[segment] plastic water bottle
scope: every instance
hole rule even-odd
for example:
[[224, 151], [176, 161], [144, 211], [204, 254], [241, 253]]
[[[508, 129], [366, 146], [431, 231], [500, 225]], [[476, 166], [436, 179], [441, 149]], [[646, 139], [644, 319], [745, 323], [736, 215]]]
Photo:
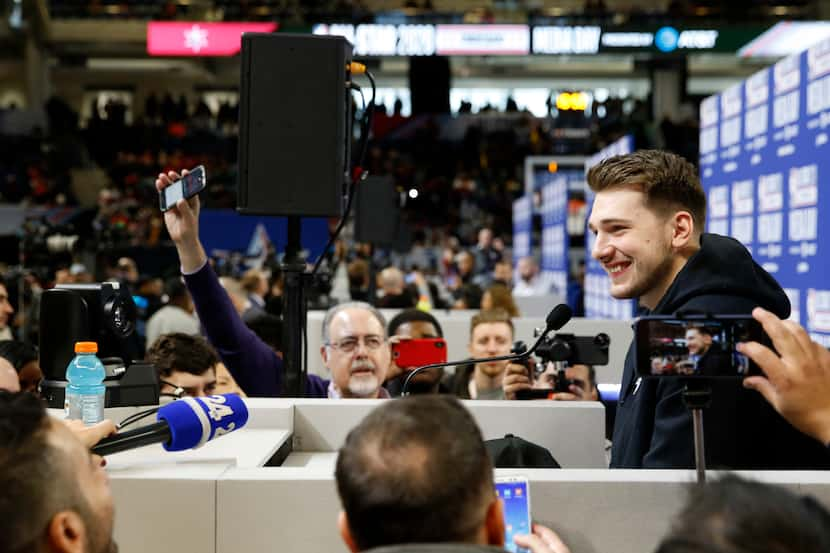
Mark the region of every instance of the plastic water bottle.
[[67, 367], [66, 376], [68, 382], [65, 405], [68, 419], [80, 419], [88, 426], [93, 425], [103, 420], [104, 416], [105, 394], [105, 388], [103, 384], [106, 374], [105, 369], [97, 355], [98, 347], [96, 342], [76, 342], [75, 347], [76, 355]]

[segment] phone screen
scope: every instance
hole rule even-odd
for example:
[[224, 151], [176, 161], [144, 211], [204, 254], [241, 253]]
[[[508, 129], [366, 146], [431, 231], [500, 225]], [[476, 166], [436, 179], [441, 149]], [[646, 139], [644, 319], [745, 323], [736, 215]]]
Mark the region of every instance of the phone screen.
[[667, 319], [643, 318], [636, 323], [637, 368], [640, 376], [665, 376], [723, 378], [737, 378], [760, 374], [760, 370], [754, 362], [736, 350], [736, 345], [741, 342], [754, 341], [770, 346], [770, 341], [760, 324], [749, 316], [725, 316], [713, 318]]
[[527, 553], [526, 549], [518, 547], [514, 541], [514, 535], [526, 535], [531, 533], [531, 521], [527, 480], [521, 479], [511, 479], [496, 482], [496, 491], [499, 498], [503, 501], [505, 521], [505, 550], [514, 553]]
[[182, 181], [177, 181], [177, 182], [168, 187], [164, 189], [165, 199], [166, 206], [172, 206], [176, 205], [178, 201], [184, 198], [183, 191]]
[[199, 193], [205, 186], [205, 174], [203, 166], [198, 166], [181, 179], [173, 183], [164, 189], [163, 194], [163, 199], [161, 203], [161, 209], [166, 210], [176, 205], [177, 202], [182, 199], [187, 199]]

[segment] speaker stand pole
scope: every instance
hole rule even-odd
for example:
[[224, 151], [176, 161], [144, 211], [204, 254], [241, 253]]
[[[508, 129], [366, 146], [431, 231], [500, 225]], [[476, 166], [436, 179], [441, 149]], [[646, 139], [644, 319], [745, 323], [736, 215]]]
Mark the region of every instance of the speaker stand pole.
[[304, 288], [307, 278], [305, 261], [301, 258], [301, 220], [299, 216], [289, 216], [287, 223], [287, 243], [282, 266], [285, 282], [283, 297], [283, 372], [284, 378], [283, 395], [287, 397], [305, 397], [306, 373], [303, 356], [303, 333], [306, 326], [307, 309]]

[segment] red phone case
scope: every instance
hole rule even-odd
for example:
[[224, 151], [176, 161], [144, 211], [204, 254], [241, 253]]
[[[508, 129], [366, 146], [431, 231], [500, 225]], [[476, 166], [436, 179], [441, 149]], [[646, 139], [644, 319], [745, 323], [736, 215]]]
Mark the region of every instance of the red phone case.
[[392, 351], [393, 359], [398, 366], [402, 368], [410, 368], [433, 364], [446, 362], [447, 358], [447, 352], [446, 341], [442, 338], [425, 338], [423, 339], [403, 339], [399, 342], [392, 345]]

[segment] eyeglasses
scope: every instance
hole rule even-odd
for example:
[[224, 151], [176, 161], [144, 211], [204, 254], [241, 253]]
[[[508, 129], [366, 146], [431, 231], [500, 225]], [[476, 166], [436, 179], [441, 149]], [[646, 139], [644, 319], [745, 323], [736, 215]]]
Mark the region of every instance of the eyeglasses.
[[[337, 342], [330, 342], [325, 345], [335, 348], [345, 353], [352, 353], [357, 349], [361, 341], [359, 337], [347, 337]], [[370, 351], [374, 351], [379, 349], [385, 344], [386, 340], [379, 336], [375, 335], [368, 335], [361, 338], [366, 349]]]

